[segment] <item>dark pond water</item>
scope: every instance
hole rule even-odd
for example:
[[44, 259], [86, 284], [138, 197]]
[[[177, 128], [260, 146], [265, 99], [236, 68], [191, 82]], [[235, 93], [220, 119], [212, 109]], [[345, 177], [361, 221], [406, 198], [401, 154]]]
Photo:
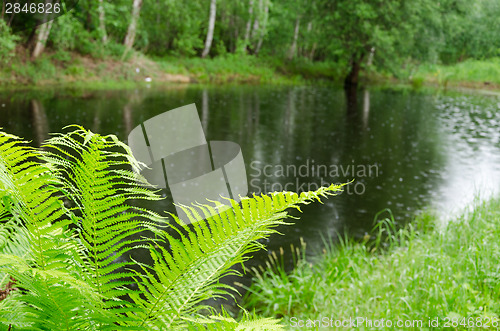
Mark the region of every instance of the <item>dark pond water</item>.
[[[317, 204], [303, 208], [302, 219], [292, 226], [279, 229], [285, 236], [273, 236], [268, 243], [271, 250], [298, 244], [300, 236], [304, 239], [313, 254], [322, 244], [321, 238], [346, 232], [359, 238], [371, 230], [375, 213], [389, 207], [398, 223], [409, 222], [416, 213], [429, 208], [437, 210], [445, 219], [461, 210], [479, 194], [483, 197], [498, 193], [500, 186], [500, 97], [454, 93], [420, 93], [401, 90], [359, 91], [356, 103], [348, 107], [344, 91], [326, 87], [297, 87], [241, 86], [236, 87], [197, 87], [155, 88], [135, 90], [87, 92], [83, 91], [0, 92], [0, 125], [6, 131], [34, 141], [35, 146], [47, 138], [49, 132], [59, 132], [64, 126], [76, 123], [101, 134], [114, 134], [124, 141], [132, 129], [147, 119], [179, 106], [196, 103], [207, 140], [225, 140], [238, 143], [242, 149], [251, 193], [285, 189], [297, 191], [313, 189], [322, 184], [355, 180], [341, 195], [328, 199], [323, 205]], [[171, 208], [171, 199], [157, 209]], [[264, 261], [265, 256], [258, 256], [254, 262]]]

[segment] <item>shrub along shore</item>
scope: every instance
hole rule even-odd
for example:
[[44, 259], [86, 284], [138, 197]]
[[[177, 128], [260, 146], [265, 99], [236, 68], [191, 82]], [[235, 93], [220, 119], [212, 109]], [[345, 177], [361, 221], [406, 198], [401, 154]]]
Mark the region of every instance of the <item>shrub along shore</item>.
[[368, 239], [363, 242], [355, 242], [349, 239], [341, 240], [340, 245], [328, 244], [322, 255], [310, 262], [300, 257], [297, 267], [290, 273], [284, 272], [278, 253], [267, 269], [253, 270], [258, 274], [245, 301], [245, 308], [254, 309], [262, 316], [274, 316], [283, 317], [283, 323], [291, 329], [310, 326], [314, 329], [329, 329], [337, 323], [345, 322], [342, 328], [371, 329], [370, 323], [376, 323], [383, 328], [424, 330], [445, 328], [466, 329], [485, 327], [497, 329], [500, 323], [500, 199], [494, 199], [477, 205], [456, 220], [440, 226], [437, 217], [430, 215], [422, 215], [404, 229], [396, 229], [390, 217], [377, 223], [375, 238]]

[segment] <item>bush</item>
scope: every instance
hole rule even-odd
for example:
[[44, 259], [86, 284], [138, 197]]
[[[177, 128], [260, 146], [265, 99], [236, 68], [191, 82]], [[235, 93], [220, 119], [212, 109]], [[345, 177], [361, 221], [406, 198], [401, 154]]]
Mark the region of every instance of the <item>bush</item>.
[[16, 46], [16, 43], [20, 38], [12, 33], [11, 30], [7, 25], [4, 20], [0, 20], [0, 62], [6, 63], [13, 56], [13, 52]]

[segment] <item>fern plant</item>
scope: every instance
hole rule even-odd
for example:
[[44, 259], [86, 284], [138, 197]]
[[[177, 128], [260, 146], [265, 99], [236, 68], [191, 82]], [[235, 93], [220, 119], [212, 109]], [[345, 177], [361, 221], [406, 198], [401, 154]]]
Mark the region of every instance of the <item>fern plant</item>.
[[[135, 205], [132, 201], [157, 201], [162, 199], [138, 173], [142, 166], [134, 158], [129, 148], [114, 136], [102, 136], [78, 127], [74, 131], [54, 136], [38, 151], [16, 136], [0, 132], [0, 289], [4, 288], [5, 297], [0, 303], [0, 324], [7, 328], [37, 330], [149, 330], [200, 329], [279, 330], [283, 328], [275, 319], [261, 319], [247, 313], [242, 321], [237, 322], [224, 312], [203, 317], [200, 312], [203, 300], [229, 293], [231, 287], [218, 282], [222, 276], [236, 272], [231, 267], [248, 259], [250, 253], [264, 247], [257, 240], [266, 237], [289, 216], [286, 210], [334, 194], [341, 186], [324, 187], [314, 192], [300, 193], [280, 192], [243, 199], [238, 203], [231, 201], [232, 207], [219, 214], [214, 213], [215, 203], [183, 207], [191, 222], [190, 227], [173, 215], [167, 218]], [[149, 264], [137, 262], [128, 257], [136, 247], [147, 249], [153, 262]], [[142, 238], [141, 233], [146, 229], [155, 233], [151, 238]]]

